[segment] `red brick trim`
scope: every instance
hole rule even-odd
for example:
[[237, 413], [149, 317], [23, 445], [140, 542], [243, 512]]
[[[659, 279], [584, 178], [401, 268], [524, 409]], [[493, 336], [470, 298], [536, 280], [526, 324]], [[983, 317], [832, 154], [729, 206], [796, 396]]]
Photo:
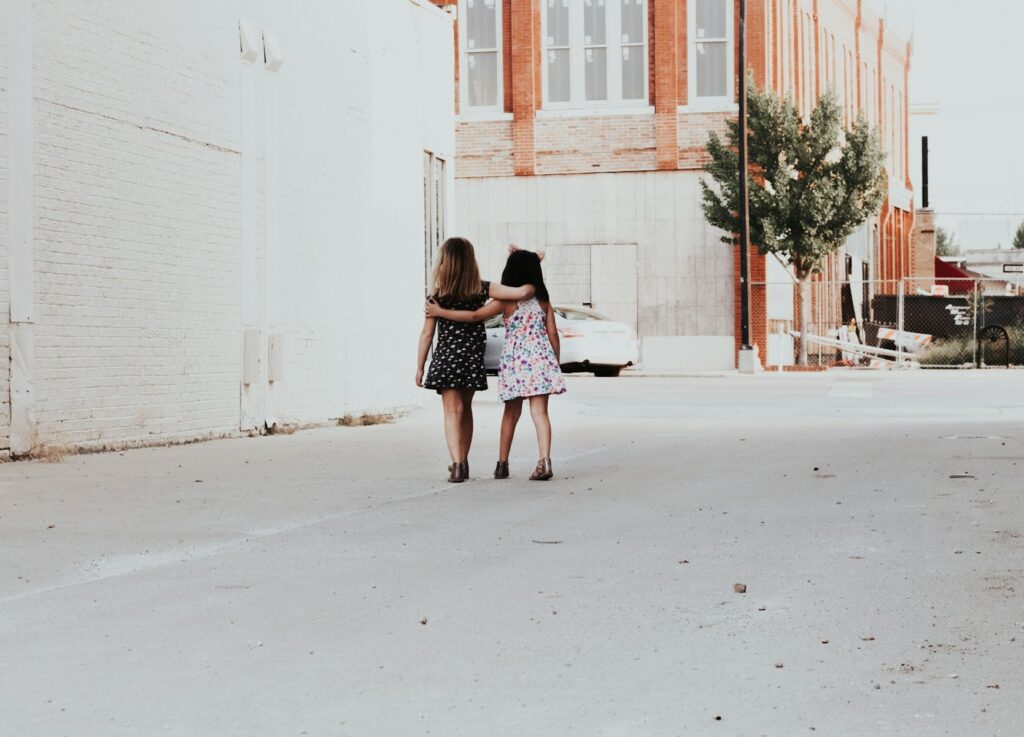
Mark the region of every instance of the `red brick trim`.
[[679, 149], [678, 136], [677, 94], [679, 71], [679, 44], [678, 28], [680, 3], [669, 0], [659, 0], [654, 6], [654, 31], [652, 35], [656, 49], [654, 66], [650, 73], [654, 76], [657, 160], [657, 169], [670, 170], [678, 168]]
[[515, 174], [521, 176], [534, 175], [536, 165], [534, 128], [538, 97], [535, 70], [539, 74], [539, 62], [538, 58], [539, 38], [538, 29], [539, 11], [534, 0], [511, 0], [510, 15], [506, 27], [511, 38], [511, 52], [509, 64], [511, 68], [512, 85], [513, 139], [513, 158]]
[[[761, 361], [765, 361], [767, 346], [767, 306], [765, 281], [766, 277], [766, 257], [762, 255], [757, 247], [752, 245], [750, 249], [748, 263], [751, 283], [750, 298], [750, 333], [751, 343], [759, 348]], [[741, 294], [740, 271], [740, 248], [734, 245], [733, 250], [734, 276], [734, 335], [735, 357], [737, 367], [742, 338], [741, 331]]]

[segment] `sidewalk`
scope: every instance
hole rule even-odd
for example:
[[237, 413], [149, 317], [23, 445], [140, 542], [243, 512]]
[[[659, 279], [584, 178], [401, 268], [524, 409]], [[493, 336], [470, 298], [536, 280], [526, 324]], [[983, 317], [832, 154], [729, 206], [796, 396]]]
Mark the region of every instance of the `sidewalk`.
[[462, 735], [872, 735], [1016, 735], [1024, 718], [1024, 624], [1020, 617], [1024, 558], [1024, 403], [1014, 381], [947, 376], [912, 380], [902, 376], [863, 382], [810, 377], [781, 384], [754, 379], [570, 379], [568, 395], [552, 399], [557, 479], [544, 485], [525, 481], [534, 459], [532, 428], [524, 417], [509, 482], [490, 480], [499, 408], [493, 400], [479, 402], [472, 482], [447, 485], [437, 402], [394, 425], [313, 430], [289, 435], [0, 465], [0, 652], [6, 679], [0, 693], [0, 734], [100, 736]]

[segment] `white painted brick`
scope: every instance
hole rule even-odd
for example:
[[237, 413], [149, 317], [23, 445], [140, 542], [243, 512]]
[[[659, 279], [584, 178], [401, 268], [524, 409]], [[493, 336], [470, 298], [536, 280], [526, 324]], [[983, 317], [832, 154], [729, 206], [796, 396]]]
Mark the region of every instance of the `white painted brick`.
[[7, 42], [8, 26], [7, 10], [0, 12], [0, 87], [5, 88], [0, 95], [0, 327], [0, 410], [0, 452], [9, 447], [10, 419], [10, 332], [8, 326], [10, 306], [8, 263], [8, 222], [7, 218], [8, 198], [8, 177], [7, 98], [6, 89], [8, 54]]
[[[41, 442], [95, 446], [184, 439], [239, 431], [242, 305], [242, 63], [238, 50], [238, 18], [275, 33], [286, 59], [277, 73], [256, 69], [256, 281], [277, 286], [278, 323], [262, 327], [285, 335], [285, 378], [272, 388], [273, 414], [282, 421], [317, 422], [347, 414], [411, 406], [422, 396], [411, 382], [423, 289], [422, 150], [454, 159], [451, 26], [444, 16], [402, 0], [317, 0], [298, 8], [272, 0], [181, 0], [71, 0], [33, 4], [35, 124], [36, 411]], [[8, 313], [6, 261], [6, 101], [0, 97], [0, 309]], [[279, 105], [272, 111], [280, 131], [277, 181], [267, 182], [268, 119], [262, 113], [269, 85], [277, 84]], [[276, 193], [280, 256], [277, 272], [265, 256], [266, 203]], [[0, 371], [0, 450], [8, 443], [7, 370]], [[6, 78], [6, 29], [0, 12], [0, 89]], [[270, 294], [258, 290], [255, 319], [266, 320]], [[9, 356], [7, 330], [0, 333], [0, 360]]]

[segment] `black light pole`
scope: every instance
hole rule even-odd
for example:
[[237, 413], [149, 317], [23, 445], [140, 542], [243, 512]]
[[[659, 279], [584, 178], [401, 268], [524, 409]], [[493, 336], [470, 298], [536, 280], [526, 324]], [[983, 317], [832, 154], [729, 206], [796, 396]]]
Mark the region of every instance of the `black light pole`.
[[746, 55], [746, 0], [740, 0], [739, 5], [739, 159], [740, 180], [739, 185], [739, 216], [740, 222], [739, 245], [740, 250], [741, 320], [741, 350], [751, 350], [750, 335], [750, 314], [749, 253], [750, 240], [749, 225], [748, 159], [747, 90]]
[[928, 136], [922, 137], [922, 205], [923, 209], [929, 209], [930, 202], [929, 193], [929, 155]]

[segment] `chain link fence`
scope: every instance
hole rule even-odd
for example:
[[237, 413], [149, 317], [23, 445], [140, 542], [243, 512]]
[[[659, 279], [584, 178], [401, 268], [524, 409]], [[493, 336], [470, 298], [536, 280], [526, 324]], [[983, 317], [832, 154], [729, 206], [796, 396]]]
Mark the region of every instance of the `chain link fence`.
[[801, 336], [807, 341], [807, 365], [821, 367], [852, 366], [884, 368], [995, 368], [1024, 367], [1024, 284], [998, 279], [907, 279], [890, 281], [812, 281], [809, 286], [806, 325], [801, 325], [800, 288], [795, 282], [753, 283], [751, 287], [756, 311], [764, 307], [767, 331], [763, 359], [768, 369], [797, 365]]

